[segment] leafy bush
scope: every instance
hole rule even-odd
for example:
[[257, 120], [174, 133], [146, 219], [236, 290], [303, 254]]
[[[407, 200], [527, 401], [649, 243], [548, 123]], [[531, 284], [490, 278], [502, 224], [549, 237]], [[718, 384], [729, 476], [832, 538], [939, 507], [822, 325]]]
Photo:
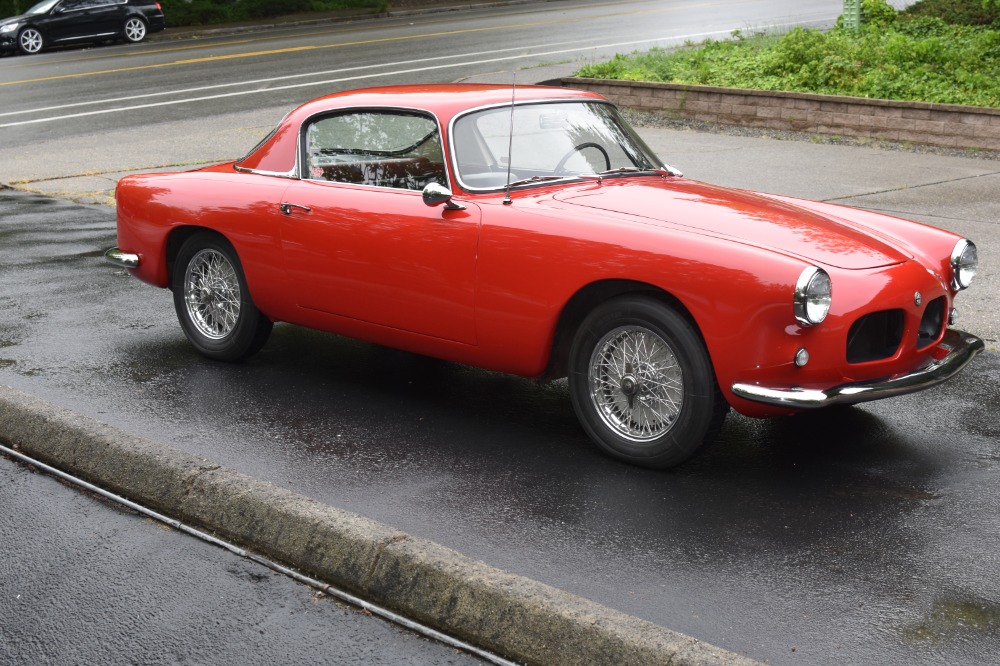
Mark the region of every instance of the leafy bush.
[[1000, 21], [1000, 3], [977, 0], [920, 0], [901, 12], [904, 17], [934, 17], [942, 20], [947, 23], [961, 25], [990, 25]]
[[577, 75], [588, 77], [659, 81], [769, 90], [784, 90], [865, 97], [1000, 107], [1000, 31], [986, 26], [952, 25], [937, 17], [898, 15], [881, 0], [864, 0], [866, 21], [860, 30], [848, 30], [842, 24], [829, 31], [796, 28], [781, 36], [767, 35], [747, 37], [737, 32], [733, 40], [721, 42], [708, 41], [669, 53], [661, 49], [627, 55], [617, 55], [612, 61], [583, 67]]
[[204, 25], [260, 19], [307, 12], [323, 12], [350, 9], [367, 9], [373, 11], [383, 11], [387, 6], [386, 0], [160, 0], [169, 26], [174, 27]]
[[34, 3], [30, 0], [0, 0], [0, 17], [6, 17], [18, 15], [26, 10]]

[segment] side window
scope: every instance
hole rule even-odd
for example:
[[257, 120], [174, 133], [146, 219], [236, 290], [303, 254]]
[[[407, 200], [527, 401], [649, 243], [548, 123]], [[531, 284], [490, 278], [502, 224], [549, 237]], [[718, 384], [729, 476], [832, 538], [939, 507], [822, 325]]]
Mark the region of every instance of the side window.
[[438, 125], [432, 117], [412, 112], [365, 110], [326, 116], [311, 122], [304, 131], [304, 177], [311, 180], [321, 180], [402, 189], [421, 190], [431, 182], [446, 184], [444, 161]]

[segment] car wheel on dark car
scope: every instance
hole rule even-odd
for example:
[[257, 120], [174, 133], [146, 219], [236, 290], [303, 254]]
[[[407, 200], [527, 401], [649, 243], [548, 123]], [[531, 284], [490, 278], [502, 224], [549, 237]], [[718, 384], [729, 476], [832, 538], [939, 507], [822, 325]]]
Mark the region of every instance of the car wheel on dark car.
[[701, 338], [691, 323], [674, 310], [654, 299], [641, 296], [627, 296], [607, 302], [596, 308], [583, 322], [576, 335], [571, 349], [569, 378], [571, 399], [582, 426], [598, 446], [610, 455], [633, 464], [653, 468], [666, 468], [687, 460], [702, 446], [715, 438], [729, 408], [718, 389], [710, 360]]
[[147, 26], [145, 21], [138, 17], [129, 17], [125, 22], [123, 28], [123, 36], [125, 41], [129, 43], [137, 43], [143, 41], [147, 34]]
[[18, 36], [18, 45], [23, 54], [34, 54], [40, 52], [44, 45], [44, 39], [41, 33], [35, 28], [28, 27], [23, 29]]
[[215, 360], [230, 361], [240, 360], [257, 352], [266, 343], [274, 324], [261, 314], [251, 299], [239, 258], [231, 244], [221, 236], [211, 233], [197, 233], [186, 240], [181, 247], [174, 264], [172, 285], [175, 308], [182, 328], [189, 341], [204, 355]]

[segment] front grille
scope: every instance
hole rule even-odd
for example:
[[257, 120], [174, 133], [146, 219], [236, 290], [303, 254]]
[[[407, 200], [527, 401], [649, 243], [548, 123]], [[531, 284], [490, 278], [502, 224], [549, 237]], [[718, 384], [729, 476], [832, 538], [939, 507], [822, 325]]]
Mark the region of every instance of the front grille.
[[863, 363], [892, 357], [898, 349], [903, 337], [904, 321], [904, 312], [898, 309], [870, 313], [856, 320], [849, 330], [847, 344], [847, 363]]
[[942, 332], [945, 322], [946, 300], [944, 295], [928, 303], [921, 320], [918, 332], [917, 345], [917, 349], [922, 349], [932, 344], [938, 339]]

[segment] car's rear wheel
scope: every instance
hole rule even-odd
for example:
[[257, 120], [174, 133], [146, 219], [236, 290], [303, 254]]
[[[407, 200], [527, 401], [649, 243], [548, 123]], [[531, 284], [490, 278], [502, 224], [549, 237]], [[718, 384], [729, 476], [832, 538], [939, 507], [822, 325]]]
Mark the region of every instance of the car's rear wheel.
[[609, 455], [636, 465], [653, 468], [667, 468], [687, 460], [704, 444], [716, 437], [729, 408], [718, 389], [709, 357], [702, 341], [692, 324], [674, 310], [656, 300], [640, 296], [626, 296], [600, 305], [586, 318], [577, 332], [571, 349], [569, 381], [572, 403], [582, 425], [593, 441]]
[[23, 54], [34, 54], [39, 52], [44, 46], [44, 39], [41, 33], [35, 28], [28, 27], [23, 29], [19, 34], [18, 39], [18, 45]]
[[123, 28], [123, 36], [126, 42], [133, 43], [137, 43], [143, 41], [147, 34], [147, 26], [144, 20], [138, 17], [130, 17], [125, 22]]
[[204, 355], [217, 360], [233, 361], [245, 358], [257, 352], [266, 342], [274, 325], [256, 307], [251, 299], [239, 258], [230, 243], [220, 236], [205, 232], [192, 236], [183, 243], [175, 261], [172, 286], [175, 308], [182, 328], [189, 341]]

